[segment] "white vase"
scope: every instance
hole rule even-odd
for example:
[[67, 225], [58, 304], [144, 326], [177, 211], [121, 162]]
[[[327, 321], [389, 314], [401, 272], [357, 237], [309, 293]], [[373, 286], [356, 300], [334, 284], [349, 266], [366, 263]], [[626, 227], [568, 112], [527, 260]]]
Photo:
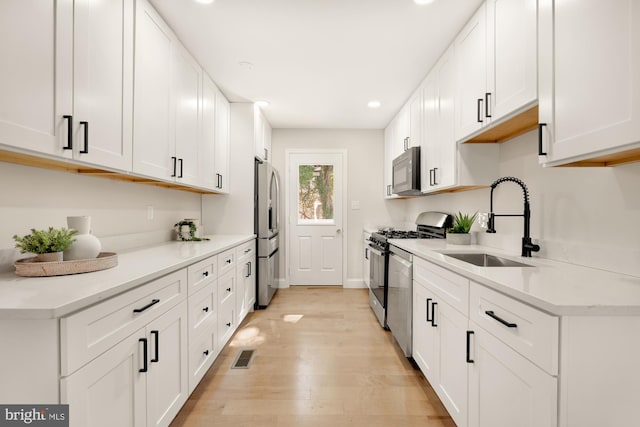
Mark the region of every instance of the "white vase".
[[64, 252], [64, 261], [72, 260], [89, 259], [96, 258], [100, 252], [101, 248], [101, 244], [98, 238], [90, 234], [90, 216], [69, 216], [67, 219], [68, 228], [78, 232], [73, 236], [74, 240], [70, 248]]

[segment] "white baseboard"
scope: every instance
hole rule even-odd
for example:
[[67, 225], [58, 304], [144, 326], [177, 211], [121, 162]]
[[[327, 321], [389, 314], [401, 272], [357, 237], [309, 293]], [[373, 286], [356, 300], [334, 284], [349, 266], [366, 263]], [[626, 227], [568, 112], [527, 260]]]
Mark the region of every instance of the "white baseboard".
[[275, 279], [279, 289], [285, 288], [289, 288], [289, 285], [284, 278]]
[[347, 281], [342, 288], [349, 289], [367, 288], [366, 284], [362, 278], [356, 278], [354, 279], [347, 279]]

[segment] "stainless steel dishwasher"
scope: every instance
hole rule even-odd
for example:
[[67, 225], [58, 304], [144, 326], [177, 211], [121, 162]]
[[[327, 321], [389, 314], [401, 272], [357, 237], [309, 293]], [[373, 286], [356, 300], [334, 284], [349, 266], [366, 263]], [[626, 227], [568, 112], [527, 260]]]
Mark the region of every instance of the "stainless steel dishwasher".
[[393, 335], [406, 357], [412, 357], [412, 287], [413, 265], [413, 255], [410, 253], [392, 245], [389, 250], [388, 283], [387, 312], [387, 324]]

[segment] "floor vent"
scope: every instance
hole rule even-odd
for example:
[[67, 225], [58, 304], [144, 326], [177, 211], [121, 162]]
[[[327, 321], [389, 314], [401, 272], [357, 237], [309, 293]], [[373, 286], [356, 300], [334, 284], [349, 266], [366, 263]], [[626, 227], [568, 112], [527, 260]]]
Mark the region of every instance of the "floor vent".
[[255, 350], [242, 350], [238, 355], [235, 361], [232, 365], [231, 369], [248, 369], [250, 363], [254, 354]]

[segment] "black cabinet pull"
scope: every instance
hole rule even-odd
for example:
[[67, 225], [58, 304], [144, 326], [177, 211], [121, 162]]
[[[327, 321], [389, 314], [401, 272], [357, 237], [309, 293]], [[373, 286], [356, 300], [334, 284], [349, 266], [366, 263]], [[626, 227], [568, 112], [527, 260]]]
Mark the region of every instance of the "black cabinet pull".
[[148, 343], [146, 338], [140, 338], [138, 341], [143, 343], [143, 368], [139, 368], [139, 372], [143, 373], [148, 371], [148, 364], [147, 360], [148, 356]]
[[408, 137], [405, 137], [404, 140], [404, 151], [407, 151], [408, 147]]
[[509, 322], [501, 318], [494, 313], [494, 311], [485, 311], [485, 314], [490, 317], [507, 327], [512, 328], [516, 328], [518, 324]]
[[204, 356], [208, 356], [209, 354], [209, 350], [205, 350], [203, 353]]
[[231, 322], [229, 322], [227, 323], [226, 324], [227, 327], [231, 327]]
[[141, 308], [137, 308], [132, 311], [135, 313], [139, 313], [143, 312], [151, 307], [156, 304], [160, 302], [160, 300], [158, 299], [153, 299], [150, 303]]
[[218, 184], [217, 188], [222, 189], [222, 176], [221, 174], [217, 174], [218, 178]]
[[231, 292], [231, 288], [229, 287], [230, 288], [226, 288], [227, 293], [228, 292]]
[[180, 173], [178, 177], [179, 178], [183, 178], [183, 159], [181, 158], [179, 159], [178, 159], [180, 163]]
[[538, 156], [547, 155], [547, 153], [543, 151], [543, 128], [547, 126], [547, 124], [545, 123], [539, 123], [538, 128]]
[[249, 262], [246, 263], [247, 267], [247, 273], [245, 277], [247, 277], [247, 278], [251, 276], [251, 263]]
[[201, 310], [204, 312], [208, 312], [209, 311], [209, 307], [205, 307]]
[[433, 171], [433, 180], [434, 186], [438, 185], [438, 183], [436, 179], [436, 172], [438, 169], [439, 168], [434, 168]]
[[432, 321], [429, 317], [429, 305], [432, 300], [432, 298], [427, 298], [426, 301], [426, 322], [430, 322]]
[[432, 315], [431, 319], [431, 323], [433, 327], [437, 327], [438, 326], [435, 322], [435, 316], [436, 312], [435, 310], [438, 303], [434, 301], [433, 303], [432, 301], [432, 311], [431, 315]]
[[474, 335], [474, 331], [468, 330], [466, 332], [466, 362], [469, 363], [474, 363], [474, 360], [470, 358], [470, 345], [471, 335]]
[[232, 262], [232, 260], [231, 259], [227, 259], [226, 262], [227, 264], [231, 264]]
[[251, 250], [251, 248], [249, 248], [245, 250], [244, 253], [245, 254], [249, 253]]
[[390, 196], [392, 195], [392, 187], [391, 185], [387, 185], [387, 195]]
[[202, 273], [203, 277], [208, 277], [209, 273], [210, 272], [206, 271]]
[[79, 123], [82, 127], [83, 125], [84, 133], [84, 149], [79, 151], [81, 152], [79, 153], [86, 154], [87, 154], [89, 149], [89, 129], [88, 122], [86, 121], [80, 121]]
[[155, 357], [151, 359], [151, 363], [155, 363], [159, 362], [159, 331], [157, 330], [153, 330], [150, 332], [152, 336], [154, 336], [155, 356]]
[[368, 260], [369, 260], [369, 254], [368, 249], [370, 248], [365, 248], [365, 259]]
[[173, 172], [171, 176], [172, 177], [176, 177], [177, 159], [177, 157], [173, 156], [171, 157], [173, 164]]
[[477, 101], [477, 122], [482, 123], [483, 123], [482, 110], [482, 106], [483, 100], [482, 98], [478, 98]]
[[485, 115], [487, 118], [491, 118], [492, 116], [490, 110], [490, 101], [491, 93], [487, 93], [489, 92], [485, 93]]
[[73, 116], [71, 115], [63, 115], [63, 118], [67, 120], [67, 133], [68, 131], [67, 140], [67, 145], [62, 147], [65, 150], [72, 150], [73, 148]]
[[249, 276], [251, 276], [253, 274], [252, 269], [252, 263], [250, 260], [249, 265]]

